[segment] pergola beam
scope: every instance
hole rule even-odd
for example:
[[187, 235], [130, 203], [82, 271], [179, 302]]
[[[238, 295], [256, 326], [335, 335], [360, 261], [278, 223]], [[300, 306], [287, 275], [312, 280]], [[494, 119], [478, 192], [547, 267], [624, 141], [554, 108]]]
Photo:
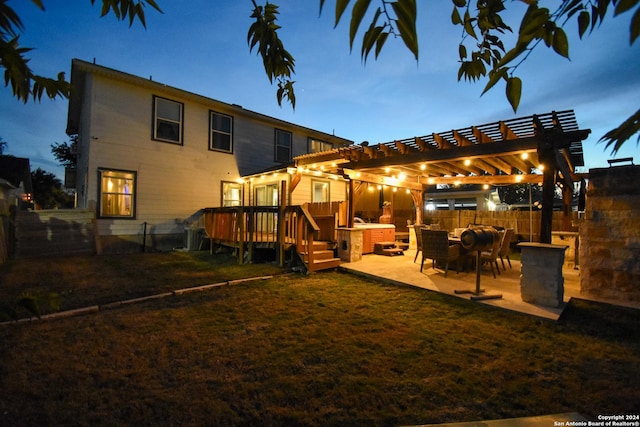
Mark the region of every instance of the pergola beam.
[[513, 141], [505, 141], [496, 143], [457, 147], [446, 149], [435, 149], [435, 148], [405, 156], [401, 155], [390, 157], [386, 157], [366, 159], [356, 162], [350, 162], [344, 165], [348, 169], [375, 168], [384, 167], [390, 164], [399, 165], [422, 162], [428, 164], [438, 162], [450, 161], [468, 158], [480, 158], [486, 161], [497, 156], [502, 156], [512, 154], [518, 155], [525, 152], [535, 151], [538, 145], [539, 138], [535, 137], [528, 137]]
[[347, 169], [342, 169], [343, 176], [347, 177], [350, 180], [365, 182], [386, 186], [402, 188], [406, 188], [412, 190], [423, 190], [423, 185], [420, 183], [404, 180], [395, 179], [381, 175]]

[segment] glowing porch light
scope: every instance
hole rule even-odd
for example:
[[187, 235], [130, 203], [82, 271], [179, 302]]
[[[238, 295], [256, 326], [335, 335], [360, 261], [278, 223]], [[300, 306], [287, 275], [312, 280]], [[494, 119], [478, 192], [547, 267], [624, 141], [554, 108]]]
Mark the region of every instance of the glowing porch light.
[[484, 190], [488, 190], [490, 188], [489, 184], [484, 184], [483, 187]]
[[428, 178], [427, 182], [431, 185], [434, 184], [435, 181], [434, 178]]
[[544, 171], [545, 168], [543, 164], [539, 164], [541, 165], [538, 165], [538, 170], [543, 171]]
[[471, 164], [471, 160], [469, 159], [465, 159], [464, 164], [466, 166], [472, 165]]
[[393, 191], [394, 193], [397, 192], [397, 187], [393, 187]]
[[400, 181], [404, 181], [406, 178], [406, 174], [403, 172], [401, 172], [398, 176], [398, 180]]
[[421, 163], [420, 168], [422, 171], [426, 170], [426, 164], [422, 164]]
[[525, 152], [521, 154], [521, 159], [525, 160], [528, 159], [529, 155], [527, 152]]
[[523, 175], [516, 175], [515, 177], [515, 181], [518, 183], [522, 182], [523, 178], [524, 178]]
[[406, 194], [410, 194], [411, 193], [409, 189], [407, 189], [405, 190]]

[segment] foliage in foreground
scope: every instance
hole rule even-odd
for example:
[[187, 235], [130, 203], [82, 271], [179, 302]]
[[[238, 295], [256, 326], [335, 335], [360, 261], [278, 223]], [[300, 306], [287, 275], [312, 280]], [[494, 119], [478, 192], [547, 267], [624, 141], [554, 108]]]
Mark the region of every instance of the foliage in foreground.
[[[199, 425], [401, 425], [504, 418], [576, 411], [590, 417], [605, 413], [624, 414], [640, 407], [640, 343], [637, 334], [615, 333], [592, 324], [584, 328], [569, 315], [561, 325], [417, 289], [390, 286], [334, 272], [305, 277], [293, 275], [147, 303], [88, 316], [2, 327], [0, 343], [0, 425], [94, 424]], [[625, 322], [639, 322], [636, 313]]]

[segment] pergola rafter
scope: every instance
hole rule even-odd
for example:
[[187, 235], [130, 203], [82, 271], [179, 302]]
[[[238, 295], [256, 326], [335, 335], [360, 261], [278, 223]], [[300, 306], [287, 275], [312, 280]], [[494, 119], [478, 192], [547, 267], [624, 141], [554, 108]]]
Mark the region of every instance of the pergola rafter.
[[[323, 152], [299, 156], [295, 159], [297, 167], [309, 167], [313, 165], [347, 175], [349, 179], [407, 188], [416, 191], [428, 185], [439, 184], [492, 184], [499, 185], [534, 182], [542, 182], [548, 194], [559, 176], [564, 187], [569, 187], [575, 175], [575, 167], [584, 165], [582, 142], [589, 135], [590, 130], [579, 129], [574, 112], [569, 110], [524, 117], [393, 141], [374, 145], [365, 144], [343, 147]], [[535, 170], [542, 170], [542, 174], [531, 172]]]

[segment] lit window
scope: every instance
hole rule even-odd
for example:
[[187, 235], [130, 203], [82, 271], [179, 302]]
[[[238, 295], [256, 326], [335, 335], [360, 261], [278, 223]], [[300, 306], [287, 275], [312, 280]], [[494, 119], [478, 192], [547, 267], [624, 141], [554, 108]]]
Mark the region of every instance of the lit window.
[[329, 202], [329, 181], [317, 181], [313, 180], [312, 183], [312, 202]]
[[287, 163], [291, 162], [292, 138], [292, 134], [288, 132], [279, 129], [275, 129], [275, 161], [282, 163]]
[[324, 141], [318, 140], [311, 138], [309, 138], [309, 153], [313, 153], [327, 151], [332, 149], [333, 145], [330, 143]]
[[124, 171], [99, 169], [99, 191], [100, 193], [99, 216], [103, 217], [135, 218], [135, 199], [136, 173]]
[[237, 183], [229, 182], [222, 182], [222, 201], [221, 206], [225, 207], [232, 206], [240, 206], [242, 203], [242, 185]]
[[229, 153], [232, 153], [233, 149], [233, 117], [217, 113], [212, 111], [210, 114], [210, 137], [209, 148], [210, 150], [221, 151]]
[[154, 119], [153, 139], [171, 143], [182, 144], [183, 110], [183, 104], [181, 103], [154, 96]]
[[278, 188], [277, 184], [269, 184], [265, 185], [255, 186], [255, 206], [278, 206], [279, 202], [278, 197]]

